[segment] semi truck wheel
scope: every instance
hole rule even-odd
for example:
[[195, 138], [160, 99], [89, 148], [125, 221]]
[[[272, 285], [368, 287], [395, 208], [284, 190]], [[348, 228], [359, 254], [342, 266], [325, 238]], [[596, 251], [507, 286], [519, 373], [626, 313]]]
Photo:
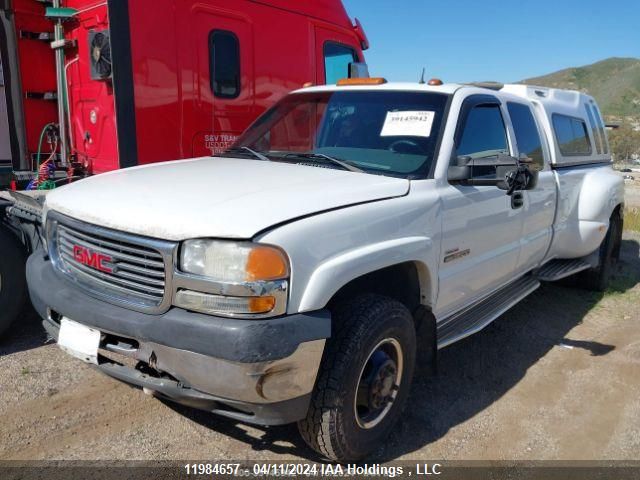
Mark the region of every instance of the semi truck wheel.
[[577, 285], [582, 288], [589, 290], [603, 292], [609, 287], [613, 264], [619, 254], [623, 224], [619, 215], [615, 214], [610, 218], [610, 226], [606, 236], [600, 247], [599, 254], [599, 266], [579, 273], [576, 277]]
[[26, 302], [25, 255], [24, 251], [14, 237], [7, 232], [0, 230], [0, 336], [4, 333], [22, 310]]
[[408, 396], [415, 366], [416, 346], [415, 326], [409, 310], [399, 302], [379, 295], [362, 295], [339, 306], [334, 312], [334, 332], [326, 347], [307, 417], [298, 423], [300, 433], [309, 446], [330, 460], [340, 462], [355, 461], [363, 458], [384, 442], [397, 421]]

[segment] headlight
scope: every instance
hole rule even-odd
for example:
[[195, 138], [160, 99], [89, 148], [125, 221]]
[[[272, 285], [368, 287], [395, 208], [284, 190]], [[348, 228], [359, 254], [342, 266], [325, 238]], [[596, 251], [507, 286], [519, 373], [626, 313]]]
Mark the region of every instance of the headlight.
[[180, 266], [182, 271], [193, 274], [208, 277], [218, 282], [226, 282], [235, 283], [273, 280], [286, 278], [290, 274], [287, 259], [281, 251], [273, 247], [249, 243], [239, 243], [226, 241], [206, 240], [191, 240], [183, 243]]
[[211, 282], [210, 288], [203, 292], [185, 285], [176, 292], [174, 304], [182, 308], [207, 314], [237, 317], [258, 317], [273, 316], [285, 313], [286, 307], [288, 278], [290, 272], [288, 260], [284, 253], [275, 247], [247, 242], [241, 242], [210, 240], [191, 240], [183, 243], [180, 255], [180, 271], [195, 275]]

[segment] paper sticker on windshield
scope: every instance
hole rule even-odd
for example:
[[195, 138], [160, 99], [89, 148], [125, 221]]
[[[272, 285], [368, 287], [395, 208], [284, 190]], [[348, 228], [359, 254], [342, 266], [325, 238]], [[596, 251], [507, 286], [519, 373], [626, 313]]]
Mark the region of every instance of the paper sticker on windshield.
[[388, 112], [380, 136], [384, 137], [391, 136], [402, 136], [429, 137], [431, 132], [435, 115], [434, 111], [397, 111], [393, 112]]

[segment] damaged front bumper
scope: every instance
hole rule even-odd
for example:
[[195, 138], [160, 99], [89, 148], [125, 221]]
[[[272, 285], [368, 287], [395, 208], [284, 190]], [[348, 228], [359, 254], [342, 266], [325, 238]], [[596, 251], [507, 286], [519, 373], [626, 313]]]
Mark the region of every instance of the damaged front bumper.
[[101, 332], [97, 368], [115, 378], [172, 401], [248, 422], [266, 425], [286, 424], [297, 421], [306, 415], [326, 340], [331, 332], [329, 312], [323, 311], [264, 320], [241, 320], [208, 316], [174, 308], [161, 315], [151, 315], [135, 312], [94, 298], [84, 293], [55, 271], [43, 251], [31, 255], [27, 265], [27, 275], [32, 301], [50, 335], [57, 340], [61, 318], [65, 317]]

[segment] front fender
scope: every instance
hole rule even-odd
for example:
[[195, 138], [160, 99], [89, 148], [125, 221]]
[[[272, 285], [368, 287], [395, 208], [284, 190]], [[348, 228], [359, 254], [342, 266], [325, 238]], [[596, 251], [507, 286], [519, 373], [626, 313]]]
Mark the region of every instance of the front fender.
[[437, 267], [439, 263], [441, 236], [441, 201], [432, 179], [413, 183], [411, 193], [405, 197], [396, 198], [334, 210], [276, 227], [253, 240], [279, 246], [289, 255], [292, 267], [288, 309], [288, 313], [308, 312], [325, 307], [338, 290], [351, 281], [368, 273], [405, 262], [412, 262], [416, 265], [422, 294], [421, 303], [425, 305], [433, 305], [437, 290]]
[[390, 240], [368, 245], [348, 251], [329, 259], [318, 266], [311, 275], [302, 295], [299, 307], [299, 311], [313, 311], [324, 307], [337, 292], [346, 284], [366, 274], [391, 266], [407, 262], [413, 262], [417, 265], [420, 282], [421, 297], [424, 303], [432, 303], [432, 286], [436, 283], [431, 272], [421, 260], [429, 257], [429, 253], [433, 251], [433, 241], [427, 237], [410, 237]]

